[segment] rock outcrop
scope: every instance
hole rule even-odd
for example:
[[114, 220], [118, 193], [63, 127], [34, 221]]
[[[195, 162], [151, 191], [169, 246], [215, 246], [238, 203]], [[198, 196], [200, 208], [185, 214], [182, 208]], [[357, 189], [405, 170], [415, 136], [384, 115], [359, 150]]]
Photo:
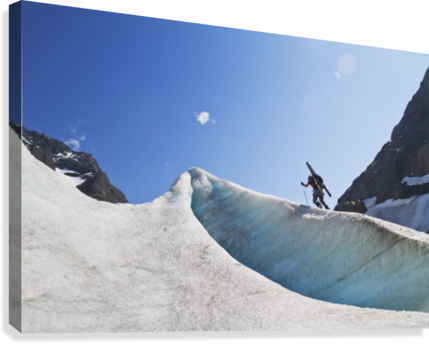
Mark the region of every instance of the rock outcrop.
[[428, 68], [419, 89], [407, 106], [403, 117], [393, 130], [390, 141], [385, 144], [374, 160], [360, 176], [354, 180], [352, 184], [339, 199], [335, 210], [366, 213], [367, 209], [365, 205], [367, 200], [376, 198], [372, 205], [376, 205], [391, 199], [408, 199], [413, 196], [429, 194], [429, 182], [411, 183], [406, 181], [412, 178], [423, 177], [429, 174], [429, 70]]
[[91, 154], [72, 151], [67, 145], [60, 141], [35, 131], [31, 131], [10, 121], [9, 125], [19, 136], [26, 147], [28, 148], [32, 155], [49, 167], [54, 170], [58, 169], [62, 171], [65, 176], [79, 179], [80, 183], [76, 187], [85, 194], [95, 199], [112, 203], [128, 203], [125, 195], [118, 189], [110, 183], [109, 179], [99, 166], [97, 161]]

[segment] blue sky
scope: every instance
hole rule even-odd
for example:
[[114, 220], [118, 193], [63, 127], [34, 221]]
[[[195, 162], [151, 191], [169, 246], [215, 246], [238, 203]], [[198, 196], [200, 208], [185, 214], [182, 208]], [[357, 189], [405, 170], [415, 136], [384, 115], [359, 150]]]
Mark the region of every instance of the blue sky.
[[299, 182], [307, 180], [308, 172], [305, 162], [309, 161], [324, 178], [333, 196], [326, 201], [332, 207], [352, 182], [371, 162], [401, 118], [408, 102], [417, 90], [429, 63], [429, 55], [284, 36], [58, 6], [24, 2], [23, 7], [23, 123], [29, 130], [36, 130], [68, 143], [72, 148], [93, 154], [114, 185], [123, 191], [132, 204], [150, 201], [167, 191], [178, 175], [193, 166], [198, 166], [217, 176], [257, 191], [274, 195], [305, 204], [304, 192]]

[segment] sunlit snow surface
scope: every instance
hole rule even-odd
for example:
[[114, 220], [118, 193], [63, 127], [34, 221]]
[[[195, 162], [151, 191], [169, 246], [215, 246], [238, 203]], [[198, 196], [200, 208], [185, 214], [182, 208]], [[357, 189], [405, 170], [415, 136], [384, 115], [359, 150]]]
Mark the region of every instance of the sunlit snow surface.
[[423, 176], [416, 176], [412, 177], [406, 176], [408, 177], [403, 178], [402, 183], [406, 183], [408, 186], [419, 185], [427, 183], [429, 183], [429, 174], [427, 174]]
[[[365, 214], [373, 217], [411, 228], [418, 231], [429, 233], [429, 194], [424, 194], [422, 195], [415, 195], [406, 199], [389, 199], [380, 204], [376, 204], [377, 198], [375, 197], [363, 200], [363, 202], [368, 210]], [[404, 178], [403, 182], [407, 181], [408, 185], [419, 185], [427, 182], [429, 174], [421, 177]]]
[[[72, 185], [77, 186], [83, 183], [86, 179], [82, 178], [77, 172], [68, 170], [69, 169], [62, 169], [56, 168], [55, 171], [64, 177], [66, 181], [72, 184]], [[75, 174], [77, 176], [72, 176]]]
[[[374, 305], [428, 311], [428, 239], [424, 234], [370, 220], [364, 216], [344, 214], [314, 210], [272, 197], [264, 196], [218, 180], [199, 170], [192, 170], [181, 175], [169, 192], [150, 203], [136, 205], [101, 202], [85, 196], [63, 178], [37, 160], [23, 146], [22, 151], [22, 332], [218, 331], [239, 330], [426, 328], [429, 324], [429, 314], [421, 312], [401, 312], [362, 308], [318, 301], [286, 289], [239, 263], [214, 241], [192, 212], [191, 203], [199, 214], [204, 210], [206, 219], [217, 223], [208, 225], [208, 231], [245, 261], [283, 278], [292, 287], [302, 285], [301, 290], [313, 290], [315, 298], [339, 292], [341, 299], [357, 297], [356, 303], [382, 299]], [[19, 138], [11, 131], [11, 171], [18, 160]], [[12, 182], [21, 176], [12, 173]], [[12, 252], [17, 249], [12, 239]], [[11, 307], [18, 303], [12, 300]]]
[[388, 200], [372, 207], [366, 212], [367, 215], [388, 221], [417, 230], [422, 232], [429, 233], [429, 194], [425, 194], [423, 195], [419, 195], [413, 196], [407, 199]]

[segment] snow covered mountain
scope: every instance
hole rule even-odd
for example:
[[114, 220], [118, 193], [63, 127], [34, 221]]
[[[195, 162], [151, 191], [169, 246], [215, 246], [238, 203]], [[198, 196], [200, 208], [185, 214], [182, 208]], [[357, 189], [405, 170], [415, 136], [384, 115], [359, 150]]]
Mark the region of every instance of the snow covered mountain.
[[91, 332], [276, 330], [299, 329], [376, 329], [425, 328], [429, 327], [429, 235], [359, 214], [343, 213], [314, 209], [271, 196], [263, 195], [219, 179], [195, 167], [182, 174], [167, 193], [149, 203], [137, 205], [98, 202], [78, 192], [74, 186], [31, 155], [14, 132], [10, 130], [10, 153], [11, 187], [19, 185], [22, 201], [11, 200], [10, 258], [11, 270], [11, 324], [23, 332]]
[[352, 184], [339, 199], [335, 210], [359, 212], [415, 229], [429, 234], [429, 223], [428, 219], [429, 209], [429, 70], [428, 68], [417, 92], [407, 106], [403, 117], [399, 123], [393, 130], [390, 141], [384, 145], [373, 161], [361, 175], [354, 180]]
[[24, 144], [36, 158], [64, 177], [68, 182], [72, 184], [85, 194], [95, 199], [115, 203], [128, 203], [127, 199], [121, 191], [111, 184], [106, 174], [100, 168], [96, 160], [91, 154], [73, 151], [65, 144], [44, 134], [29, 130], [10, 121], [8, 125], [21, 137]]

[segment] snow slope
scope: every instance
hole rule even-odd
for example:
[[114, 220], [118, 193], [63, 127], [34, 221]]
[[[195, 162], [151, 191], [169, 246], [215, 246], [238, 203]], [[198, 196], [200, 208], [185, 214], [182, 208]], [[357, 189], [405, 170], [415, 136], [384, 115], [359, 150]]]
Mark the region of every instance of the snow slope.
[[370, 207], [366, 213], [368, 215], [414, 229], [418, 231], [424, 232], [429, 234], [429, 194], [424, 194], [422, 195], [416, 195], [406, 199], [399, 199], [395, 200], [391, 199], [379, 204]]
[[240, 262], [289, 289], [313, 298], [333, 302], [368, 307], [399, 310], [413, 310], [429, 312], [429, 236], [407, 228], [359, 214], [351, 213], [343, 213], [314, 209], [271, 196], [259, 194], [228, 182], [219, 179], [201, 170], [195, 169], [190, 171], [193, 186], [192, 207], [196, 216], [215, 240]]
[[[196, 218], [191, 210], [192, 187], [198, 180], [191, 177], [195, 170], [182, 174], [169, 192], [150, 203], [138, 205], [108, 203], [92, 199], [81, 193], [61, 176], [31, 156], [26, 148], [22, 146], [22, 215], [22, 332], [216, 331], [242, 330], [413, 328], [424, 328], [429, 326], [429, 314], [420, 312], [402, 312], [360, 308], [329, 303], [308, 298], [286, 289], [239, 263], [216, 243]], [[387, 237], [403, 236], [403, 241], [411, 241], [399, 255], [397, 261], [413, 254], [416, 260], [427, 253], [427, 242], [416, 236], [414, 240], [398, 226], [391, 233], [381, 225], [379, 232], [387, 231]], [[341, 229], [332, 226], [332, 230], [339, 231], [338, 238], [347, 238], [346, 231], [358, 231], [361, 218], [350, 216], [350, 222], [357, 224]], [[19, 161], [19, 138], [11, 131], [11, 165]], [[314, 232], [317, 219], [326, 214], [308, 210], [300, 220], [311, 223]], [[422, 310], [427, 310], [427, 301], [417, 295]], [[209, 192], [210, 185], [204, 184], [198, 191]], [[10, 182], [18, 182], [20, 175], [12, 174]], [[412, 272], [409, 277], [409, 285], [417, 282]], [[322, 246], [321, 237], [308, 238]], [[415, 265], [422, 275], [427, 273], [426, 268]], [[348, 250], [353, 251], [352, 243], [345, 241]], [[256, 206], [260, 201], [259, 197], [253, 197]], [[278, 264], [275, 254], [269, 257]], [[225, 209], [219, 214], [226, 218]], [[243, 250], [249, 244], [243, 242]], [[384, 264], [396, 264], [393, 260]], [[331, 221], [326, 217], [327, 227]], [[311, 258], [315, 254], [306, 252]], [[419, 286], [428, 289], [424, 283]], [[296, 260], [303, 256], [302, 251]]]
[[[62, 169], [56, 168], [55, 171], [63, 176], [67, 181], [75, 186], [75, 187], [82, 184], [82, 183], [86, 181], [85, 176], [84, 174], [83, 176], [78, 173], [77, 172], [66, 169]], [[91, 173], [87, 173], [86, 175], [92, 175]]]

